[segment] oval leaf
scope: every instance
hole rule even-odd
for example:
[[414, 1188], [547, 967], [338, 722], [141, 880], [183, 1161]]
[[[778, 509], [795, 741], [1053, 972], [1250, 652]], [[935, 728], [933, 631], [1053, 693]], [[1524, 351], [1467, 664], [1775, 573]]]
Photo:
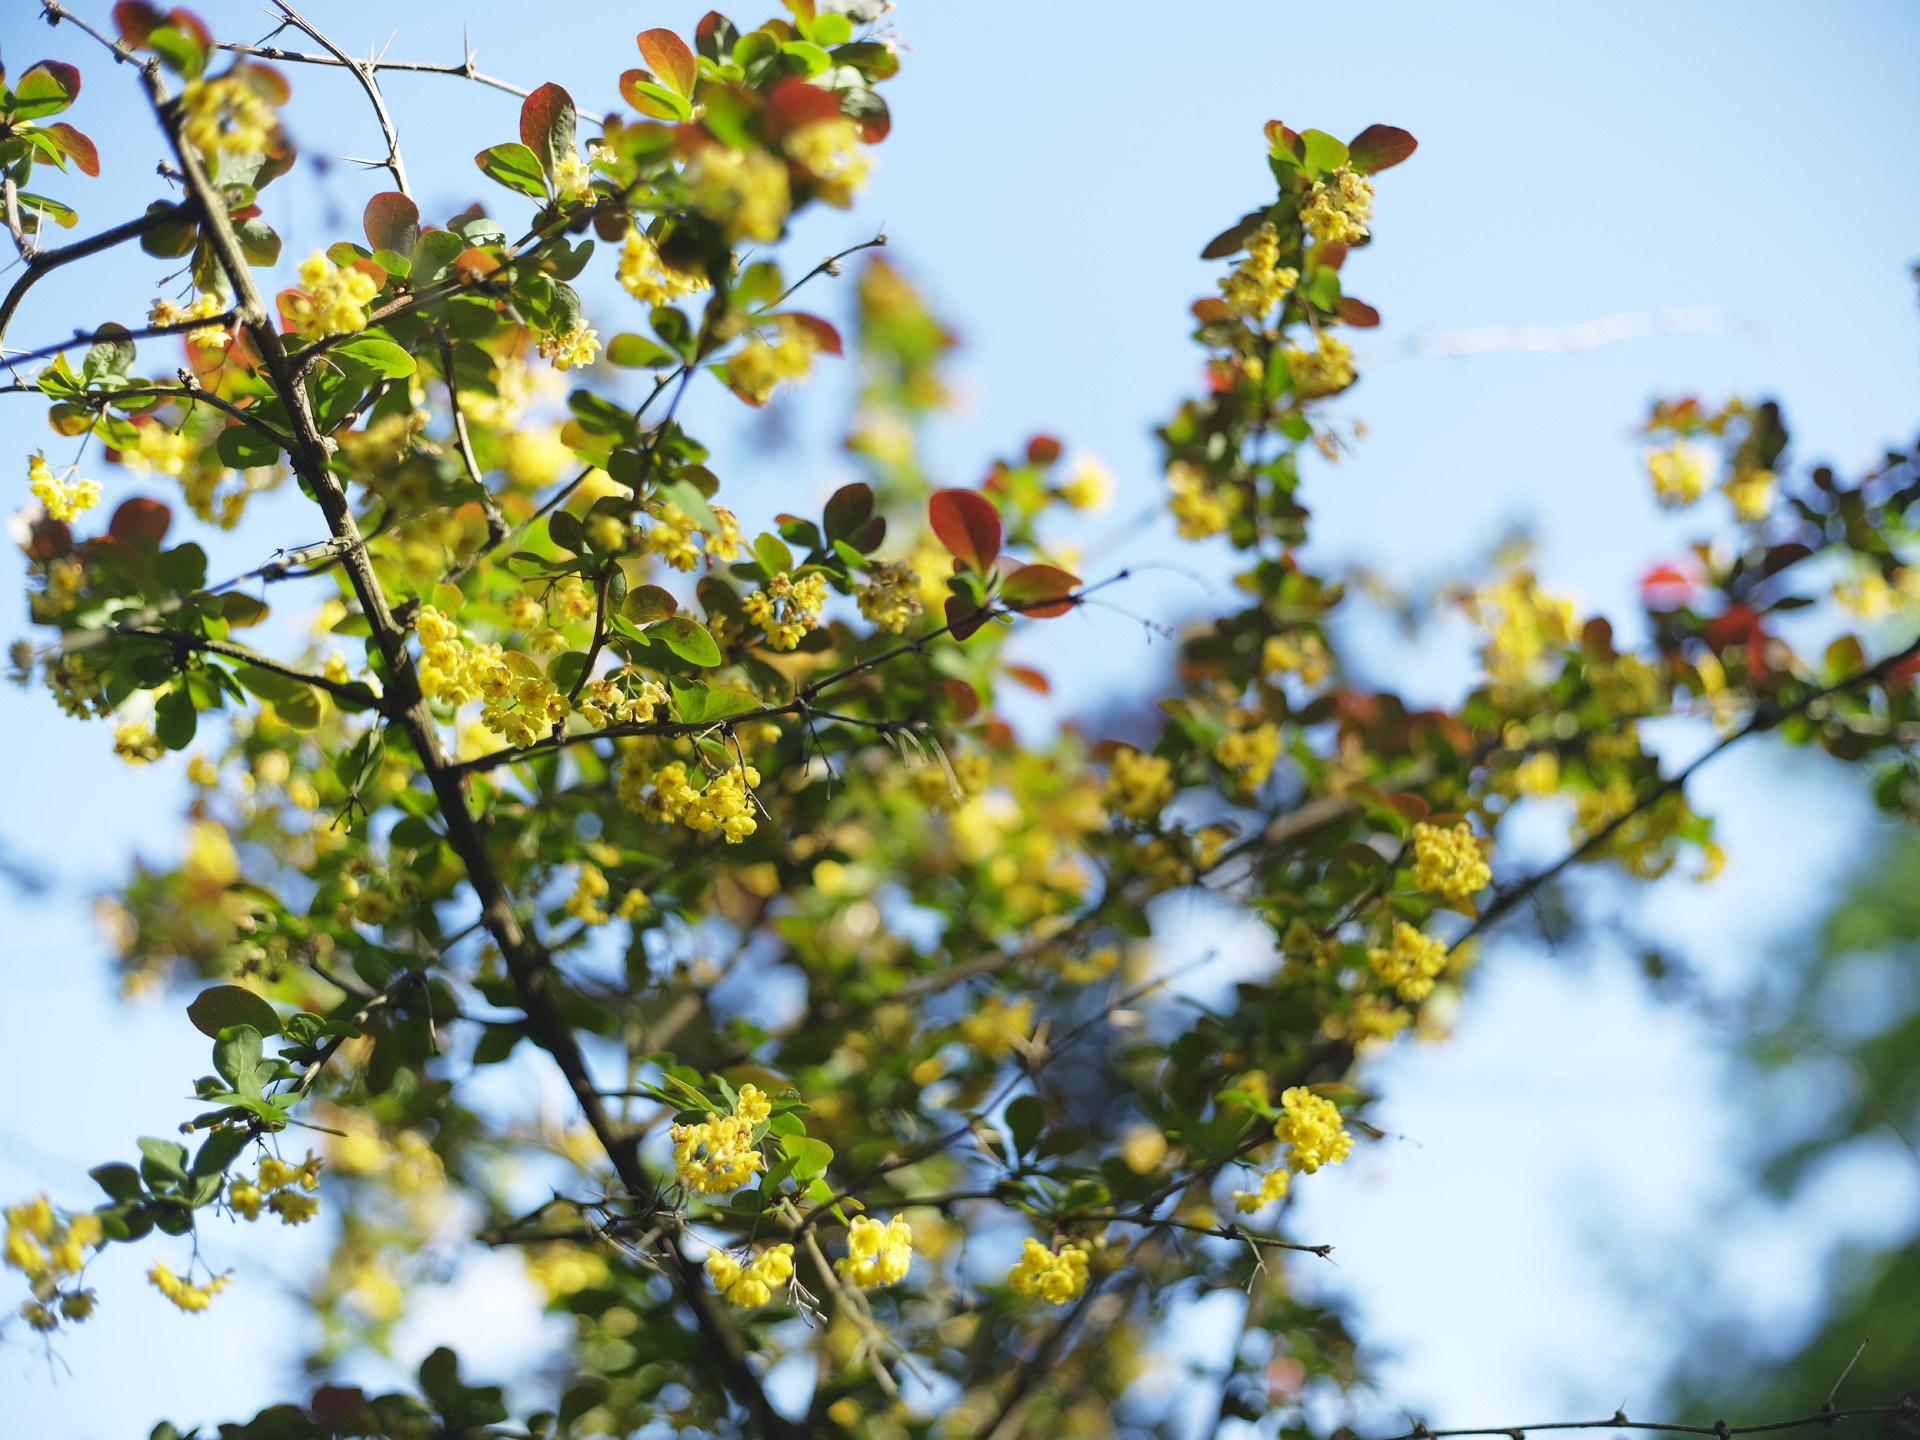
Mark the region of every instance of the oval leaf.
[[980, 573], [990, 569], [998, 555], [1002, 538], [1001, 521], [993, 505], [977, 492], [953, 489], [936, 491], [929, 501], [929, 520], [935, 535], [963, 565]]
[[1073, 607], [1072, 593], [1081, 583], [1078, 577], [1055, 566], [1035, 564], [1020, 567], [1007, 575], [1001, 586], [1000, 597], [1004, 604], [1030, 617], [1047, 618], [1064, 614]]
[[411, 257], [420, 235], [419, 212], [417, 205], [405, 194], [395, 191], [377, 193], [368, 203], [363, 214], [363, 226], [371, 247], [376, 251], [391, 251], [403, 257]]
[[523, 103], [520, 118], [521, 142], [536, 156], [549, 178], [561, 157], [575, 155], [576, 108], [568, 92], [559, 85], [549, 82], [532, 92]]
[[682, 96], [691, 98], [698, 72], [696, 56], [671, 29], [655, 28], [641, 33], [637, 38], [638, 47], [647, 66], [665, 85]]
[[187, 1008], [188, 1016], [195, 1028], [208, 1037], [217, 1039], [222, 1029], [243, 1025], [250, 1026], [263, 1035], [280, 1034], [281, 1022], [273, 1006], [261, 996], [240, 986], [223, 983], [204, 990]]
[[1347, 146], [1350, 167], [1363, 174], [1371, 174], [1400, 163], [1409, 157], [1417, 147], [1417, 140], [1408, 132], [1393, 126], [1372, 125], [1355, 137]]
[[675, 615], [648, 625], [645, 632], [649, 641], [661, 641], [675, 654], [690, 663], [704, 667], [718, 666], [722, 660], [720, 650], [705, 626], [686, 617]]
[[391, 378], [403, 378], [415, 374], [416, 364], [413, 357], [397, 343], [375, 336], [362, 336], [335, 346], [331, 353], [354, 361]]

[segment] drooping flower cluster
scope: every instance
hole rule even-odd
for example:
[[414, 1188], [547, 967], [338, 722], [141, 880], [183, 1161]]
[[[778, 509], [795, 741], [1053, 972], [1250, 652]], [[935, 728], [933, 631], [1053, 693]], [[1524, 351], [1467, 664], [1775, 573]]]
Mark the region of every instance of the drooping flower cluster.
[[835, 1270], [843, 1280], [862, 1289], [884, 1287], [897, 1282], [907, 1275], [912, 1259], [912, 1231], [905, 1219], [898, 1216], [884, 1223], [874, 1217], [860, 1216], [853, 1219], [848, 1229], [848, 1254], [835, 1262]]
[[784, 570], [774, 575], [766, 585], [745, 597], [744, 606], [748, 619], [761, 627], [772, 650], [791, 650], [796, 648], [804, 636], [818, 627], [822, 608], [829, 594], [825, 575], [816, 571], [792, 580]]
[[755, 1145], [753, 1131], [770, 1117], [771, 1105], [767, 1097], [750, 1083], [738, 1090], [732, 1115], [714, 1116], [699, 1122], [672, 1126], [676, 1180], [686, 1191], [702, 1194], [723, 1194], [739, 1188], [764, 1168], [764, 1157]]
[[1370, 217], [1374, 188], [1371, 180], [1343, 166], [1335, 170], [1328, 179], [1315, 181], [1300, 214], [1302, 224], [1324, 243], [1349, 244], [1368, 238], [1367, 221]]
[[[204, 292], [183, 308], [164, 298], [155, 300], [149, 309], [148, 320], [153, 326], [170, 326], [197, 320], [211, 319], [226, 312], [230, 304], [220, 294]], [[207, 347], [226, 345], [228, 338], [228, 331], [221, 324], [196, 328], [185, 333], [189, 344]]]
[[304, 1223], [317, 1213], [318, 1203], [310, 1193], [318, 1188], [321, 1161], [310, 1152], [299, 1166], [290, 1165], [271, 1156], [261, 1158], [256, 1178], [230, 1177], [227, 1186], [227, 1204], [232, 1211], [249, 1221], [257, 1220], [263, 1207], [280, 1217], [282, 1223], [289, 1226]]
[[728, 843], [739, 843], [757, 832], [752, 788], [762, 783], [760, 772], [751, 764], [735, 766], [709, 778], [704, 789], [694, 789], [686, 763], [677, 760], [651, 770], [639, 755], [629, 755], [622, 763], [617, 776], [616, 795], [624, 806], [640, 813], [653, 815], [663, 821], [681, 823], [700, 833], [720, 832]]
[[1478, 842], [1467, 823], [1461, 822], [1445, 829], [1423, 822], [1415, 825], [1412, 834], [1415, 862], [1413, 880], [1417, 889], [1453, 900], [1462, 899], [1484, 888], [1491, 882], [1491, 873]]
[[37, 450], [28, 458], [30, 491], [42, 504], [50, 518], [62, 522], [70, 522], [99, 502], [102, 491], [98, 481], [74, 477], [64, 480], [56, 477], [41, 451]]
[[1263, 225], [1246, 240], [1246, 254], [1232, 273], [1219, 284], [1228, 305], [1239, 314], [1256, 320], [1265, 316], [1291, 292], [1299, 278], [1298, 268], [1279, 265], [1280, 243], [1273, 225]]
[[564, 331], [552, 331], [541, 336], [537, 353], [551, 362], [555, 369], [563, 372], [576, 368], [585, 368], [593, 364], [599, 352], [600, 345], [597, 330], [581, 321]]
[[177, 1308], [188, 1313], [198, 1313], [207, 1309], [212, 1296], [227, 1287], [229, 1280], [225, 1275], [212, 1276], [205, 1285], [197, 1285], [178, 1276], [164, 1263], [156, 1262], [148, 1272], [148, 1278]]
[[1290, 346], [1283, 353], [1294, 392], [1302, 400], [1334, 394], [1352, 385], [1356, 376], [1349, 347], [1329, 331], [1321, 331], [1315, 349], [1310, 351]]
[[758, 1252], [744, 1265], [730, 1252], [717, 1249], [709, 1251], [705, 1262], [706, 1270], [716, 1289], [730, 1304], [740, 1308], [752, 1308], [769, 1303], [773, 1293], [791, 1280], [794, 1272], [793, 1247], [790, 1243], [781, 1243]]
[[791, 203], [787, 166], [782, 161], [760, 149], [740, 151], [716, 143], [702, 147], [687, 167], [686, 178], [694, 206], [722, 227], [732, 242], [747, 239], [769, 242], [780, 238]]
[[609, 897], [611, 887], [602, 870], [591, 862], [582, 862], [576, 888], [563, 907], [566, 913], [589, 926], [605, 924], [612, 918], [602, 903]]
[[1240, 779], [1251, 789], [1262, 785], [1270, 776], [1281, 747], [1279, 730], [1273, 722], [1263, 722], [1250, 728], [1229, 730], [1215, 745], [1215, 758], [1222, 766], [1239, 772]]
[[1393, 986], [1401, 1000], [1416, 1002], [1431, 994], [1436, 978], [1446, 969], [1448, 950], [1445, 944], [1424, 934], [1416, 927], [1404, 921], [1395, 921], [1390, 947], [1369, 949], [1369, 960], [1375, 972], [1384, 983]]
[[1472, 617], [1487, 631], [1488, 639], [1482, 650], [1482, 663], [1497, 692], [1535, 687], [1552, 677], [1552, 648], [1570, 643], [1576, 633], [1574, 604], [1571, 598], [1541, 590], [1530, 572], [1516, 570], [1473, 592], [1466, 605]]
[[695, 539], [703, 539], [706, 553], [716, 560], [737, 559], [741, 548], [739, 523], [733, 513], [723, 507], [711, 507], [719, 528], [712, 532], [704, 531], [695, 520], [672, 502], [662, 502], [644, 537], [645, 548], [663, 559], [676, 570], [693, 571], [702, 555]]
[[1185, 460], [1176, 460], [1167, 467], [1167, 481], [1171, 493], [1170, 506], [1180, 537], [1188, 539], [1202, 539], [1225, 530], [1233, 517], [1234, 509], [1229, 496], [1210, 485], [1205, 474], [1200, 468]]
[[1677, 441], [1671, 446], [1649, 453], [1646, 458], [1647, 467], [1654, 484], [1656, 496], [1662, 505], [1673, 508], [1689, 505], [1698, 500], [1704, 491], [1714, 460], [1712, 452], [1703, 446]]
[[1277, 1167], [1264, 1173], [1259, 1188], [1253, 1191], [1234, 1190], [1231, 1197], [1236, 1211], [1241, 1214], [1251, 1214], [1284, 1197], [1290, 1188], [1291, 1172], [1283, 1167]]
[[1302, 630], [1286, 635], [1270, 635], [1263, 643], [1261, 669], [1268, 674], [1295, 674], [1309, 687], [1316, 686], [1328, 677], [1331, 661], [1324, 642], [1317, 632]]
[[1064, 1305], [1084, 1293], [1088, 1276], [1088, 1255], [1085, 1249], [1069, 1241], [1056, 1252], [1030, 1237], [1024, 1241], [1020, 1259], [1008, 1272], [1008, 1284], [1017, 1294], [1041, 1298], [1054, 1305]]
[[475, 699], [484, 701], [481, 723], [516, 747], [530, 746], [567, 718], [572, 706], [549, 679], [537, 673], [516, 673], [499, 644], [469, 645], [459, 627], [434, 606], [423, 606], [414, 625], [423, 645], [418, 674], [423, 695], [457, 706]]
[[643, 724], [653, 720], [656, 710], [669, 704], [668, 692], [660, 683], [649, 679], [633, 680], [630, 675], [625, 680], [618, 676], [594, 680], [583, 688], [577, 703], [578, 712], [596, 729], [616, 724]]
[[650, 307], [667, 305], [682, 297], [710, 289], [710, 283], [705, 276], [683, 272], [666, 265], [654, 243], [641, 228], [634, 227], [626, 234], [617, 271], [618, 282], [636, 299]]
[[354, 266], [338, 266], [323, 253], [316, 251], [302, 263], [299, 273], [301, 288], [286, 295], [284, 310], [293, 332], [309, 342], [333, 335], [363, 331], [367, 323], [366, 306], [377, 296], [380, 286], [372, 276]]
[[265, 151], [279, 122], [276, 113], [244, 74], [230, 74], [214, 78], [187, 82], [179, 100], [186, 139], [205, 156]]
[[1288, 1146], [1287, 1167], [1295, 1173], [1314, 1174], [1321, 1166], [1341, 1163], [1351, 1150], [1352, 1138], [1345, 1128], [1338, 1108], [1332, 1102], [1303, 1087], [1292, 1087], [1282, 1093], [1282, 1116], [1275, 1122], [1274, 1133], [1277, 1139]]
[[860, 612], [864, 617], [882, 629], [898, 633], [922, 613], [923, 605], [919, 595], [920, 578], [904, 564], [881, 562], [870, 567], [869, 581], [858, 589], [856, 597]]
[[49, 1331], [57, 1327], [60, 1317], [77, 1321], [90, 1317], [94, 1306], [94, 1292], [67, 1284], [83, 1272], [91, 1251], [105, 1244], [101, 1221], [94, 1212], [80, 1212], [60, 1219], [44, 1196], [5, 1209], [6, 1230], [3, 1255], [5, 1266], [24, 1272], [33, 1295], [17, 1312], [35, 1331]]
[[786, 316], [778, 317], [779, 344], [772, 344], [761, 334], [755, 333], [727, 363], [727, 377], [734, 388], [757, 404], [764, 403], [781, 381], [801, 381], [808, 375], [820, 343], [811, 328]]
[[859, 148], [860, 132], [856, 122], [845, 116], [831, 116], [797, 128], [785, 137], [783, 145], [788, 155], [812, 174], [817, 198], [832, 205], [845, 209], [864, 182], [872, 163]]
[[1143, 823], [1153, 821], [1175, 792], [1167, 759], [1129, 748], [1115, 751], [1102, 795], [1102, 802], [1109, 811], [1126, 819]]

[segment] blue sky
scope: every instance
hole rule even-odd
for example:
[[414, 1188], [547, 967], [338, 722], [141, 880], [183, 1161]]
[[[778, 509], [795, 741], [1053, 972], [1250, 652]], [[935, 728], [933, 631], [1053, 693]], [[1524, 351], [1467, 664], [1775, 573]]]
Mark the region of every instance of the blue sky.
[[[1403, 584], [1464, 571], [1511, 525], [1531, 527], [1549, 581], [1619, 619], [1641, 571], [1692, 534], [1653, 506], [1630, 432], [1656, 394], [1778, 394], [1803, 458], [1855, 468], [1911, 436], [1920, 350], [1910, 266], [1920, 255], [1920, 191], [1912, 185], [1920, 11], [1902, 4], [1306, 5], [1201, 0], [1182, 6], [905, 2], [893, 18], [910, 52], [889, 92], [896, 125], [860, 210], [811, 219], [789, 250], [799, 265], [887, 228], [895, 254], [961, 334], [960, 409], [933, 437], [937, 474], [962, 485], [1042, 429], [1113, 464], [1122, 492], [1095, 539], [1156, 500], [1151, 428], [1195, 382], [1187, 305], [1212, 283], [1199, 246], [1268, 193], [1259, 126], [1270, 117], [1348, 135], [1377, 120], [1413, 130], [1421, 151], [1380, 181], [1375, 246], [1350, 262], [1348, 283], [1386, 317], [1360, 351], [1369, 373], [1342, 406], [1370, 430], [1350, 460], [1309, 474], [1316, 560], [1364, 560]], [[1401, 1052], [1381, 1070], [1384, 1127], [1404, 1136], [1323, 1177], [1296, 1216], [1301, 1236], [1339, 1244], [1339, 1263], [1305, 1279], [1349, 1292], [1391, 1355], [1382, 1371], [1395, 1398], [1439, 1421], [1526, 1420], [1570, 1406], [1604, 1411], [1649, 1391], [1678, 1336], [1629, 1299], [1671, 1267], [1705, 1216], [1726, 1212], [1732, 1135], [1699, 1023], [1653, 1004], [1606, 956], [1551, 955], [1518, 932], [1493, 957], [1450, 1046]], [[115, 1004], [84, 896], [177, 842], [178, 772], [122, 768], [102, 727], [74, 727], [45, 698], [0, 688], [0, 730], [11, 742], [0, 841], [56, 883], [44, 904], [0, 894], [0, 1153], [0, 1193], [87, 1200], [86, 1167], [178, 1122], [180, 1081], [204, 1068], [203, 1044], [171, 1003], [129, 1011]], [[101, 1316], [62, 1349], [72, 1376], [56, 1383], [34, 1351], [0, 1346], [0, 1393], [22, 1425], [89, 1437], [132, 1433], [155, 1417], [222, 1419], [281, 1395], [292, 1312], [279, 1296], [308, 1256], [274, 1236], [266, 1247], [218, 1241], [244, 1280], [205, 1317], [178, 1318], [138, 1279], [147, 1255], [107, 1256]], [[1736, 980], [1803, 921], [1862, 841], [1865, 807], [1818, 763], [1756, 753], [1709, 771], [1703, 796], [1726, 816], [1731, 872], [1716, 888], [1678, 887], [1635, 901], [1634, 921], [1681, 938], [1712, 973]], [[308, 10], [349, 47], [457, 60], [463, 20], [484, 68], [526, 84], [557, 79], [589, 110], [611, 105], [640, 27], [690, 28], [703, 6], [312, 3]], [[1789, 1229], [1758, 1218], [1691, 1254], [1713, 1284], [1791, 1329], [1791, 1297], [1832, 1238], [1920, 1206], [1912, 1175], [1870, 1162]], [[11, 70], [47, 53], [83, 64], [87, 87], [72, 119], [102, 142], [107, 174], [53, 187], [104, 226], [156, 197], [157, 140], [130, 81], [72, 33], [50, 34], [11, 0], [0, 33]], [[471, 165], [473, 151], [514, 134], [517, 102], [442, 78], [397, 77], [387, 86], [425, 211], [439, 219], [478, 198], [516, 213]], [[829, 376], [787, 418], [805, 448], [769, 461], [727, 397], [695, 393], [686, 416], [749, 488], [748, 522], [812, 501], [836, 484], [840, 389]], [[1564, 324], [1661, 306], [1719, 306], [1747, 323], [1738, 333], [1651, 338], [1573, 355], [1408, 359], [1412, 336], [1494, 323]], [[41, 287], [13, 327], [15, 346], [141, 310], [165, 264], [124, 252]], [[1108, 614], [1044, 655], [1059, 692], [1089, 705], [1123, 693], [1165, 660], [1140, 627]], [[316, 243], [351, 234], [378, 179], [335, 164], [325, 198], [305, 165], [268, 195], [292, 265]], [[412, 1355], [462, 1335], [461, 1308], [483, 1298], [496, 1313], [471, 1368], [511, 1367], [536, 1330], [511, 1304], [512, 1278], [483, 1266], [405, 1332]], [[307, 158], [374, 152], [379, 138], [345, 77], [299, 70], [291, 121]], [[1408, 643], [1361, 625], [1375, 678], [1434, 699], [1461, 683], [1464, 630]], [[1136, 612], [1172, 622], [1200, 602], [1220, 556], [1186, 550], [1187, 575], [1146, 576], [1117, 597]], [[210, 542], [217, 574], [319, 535], [296, 498], [269, 506], [246, 548]], [[35, 405], [0, 407], [0, 457], [50, 440]], [[268, 28], [251, 0], [199, 7], [221, 34], [256, 39]], [[605, 334], [638, 320], [602, 270], [589, 302]], [[1174, 552], [1161, 524], [1100, 551], [1109, 564]], [[18, 557], [6, 554], [0, 589], [18, 594]]]

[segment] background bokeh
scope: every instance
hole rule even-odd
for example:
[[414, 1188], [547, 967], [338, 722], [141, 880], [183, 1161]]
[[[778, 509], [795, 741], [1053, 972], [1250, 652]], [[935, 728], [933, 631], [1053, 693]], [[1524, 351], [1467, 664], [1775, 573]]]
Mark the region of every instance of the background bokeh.
[[[1087, 577], [1153, 561], [1113, 597], [1133, 616], [1174, 625], [1228, 574], [1218, 555], [1170, 540], [1150, 430], [1194, 380], [1187, 304], [1212, 283], [1199, 247], [1267, 191], [1259, 126], [1270, 117], [1348, 135], [1377, 120], [1414, 131], [1419, 155], [1381, 180], [1374, 245], [1346, 273], [1386, 319], [1359, 350], [1365, 374], [1343, 405], [1368, 431], [1343, 464], [1316, 466], [1304, 488], [1320, 568], [1356, 562], [1413, 591], [1471, 571], [1504, 536], [1527, 530], [1545, 580], [1626, 626], [1638, 577], [1692, 534], [1654, 506], [1632, 429], [1656, 394], [1773, 395], [1784, 401], [1798, 460], [1858, 469], [1913, 435], [1920, 335], [1909, 268], [1920, 251], [1920, 190], [1912, 185], [1920, 11], [1905, 3], [1323, 6], [1208, 0], [1183, 5], [905, 1], [893, 17], [908, 51], [876, 180], [855, 213], [812, 218], [788, 252], [801, 263], [886, 229], [895, 256], [962, 336], [958, 406], [929, 451], [942, 483], [968, 485], [1040, 429], [1108, 462], [1120, 479], [1115, 505], [1081, 535]], [[1819, 948], [1819, 920], [1884, 840], [1855, 784], [1813, 758], [1754, 749], [1705, 772], [1697, 805], [1721, 816], [1728, 873], [1711, 887], [1671, 880], [1619, 907], [1607, 891], [1573, 897], [1589, 924], [1569, 939], [1518, 918], [1489, 955], [1449, 1044], [1399, 1048], [1375, 1069], [1386, 1139], [1320, 1179], [1294, 1212], [1297, 1237], [1339, 1247], [1297, 1280], [1348, 1298], [1374, 1355], [1383, 1424], [1407, 1410], [1443, 1423], [1526, 1421], [1647, 1406], [1735, 1355], [1792, 1352], [1822, 1319], [1835, 1254], [1899, 1242], [1920, 1228], [1920, 1160], [1883, 1126], [1819, 1155], [1784, 1202], [1751, 1179], [1779, 1125], [1819, 1128], [1820, 1104], [1759, 1103], [1741, 1044], [1758, 1022], [1745, 1001]], [[129, 770], [111, 755], [107, 726], [69, 723], [44, 695], [0, 687], [0, 1194], [88, 1200], [87, 1166], [176, 1124], [205, 1049], [173, 998], [123, 1006], [89, 904], [138, 854], [171, 854], [184, 785], [176, 764]], [[145, 1285], [136, 1253], [102, 1258], [102, 1312], [47, 1358], [15, 1327], [0, 1337], [0, 1429], [93, 1438], [237, 1416], [299, 1387], [297, 1281], [323, 1235], [214, 1238], [239, 1281], [205, 1316], [181, 1317]], [[689, 29], [704, 5], [312, 0], [307, 13], [353, 49], [457, 61], [464, 29], [484, 69], [524, 84], [560, 81], [588, 111], [611, 103], [641, 27]], [[713, 439], [748, 526], [833, 488], [845, 385], [827, 376], [751, 421], [718, 388], [689, 397], [688, 424]], [[72, 119], [101, 142], [107, 173], [51, 187], [103, 227], [157, 197], [158, 136], [131, 79], [70, 28], [50, 34], [30, 0], [4, 0], [0, 42], [12, 70], [48, 54], [82, 64], [87, 85]], [[298, 68], [289, 120], [304, 161], [271, 195], [289, 270], [310, 248], [349, 233], [380, 178], [332, 156], [375, 153], [379, 137], [346, 76]], [[517, 101], [449, 78], [394, 76], [386, 86], [426, 216], [510, 202], [473, 168], [473, 151], [514, 133]], [[401, 1330], [398, 1364], [455, 1341], [470, 1375], [524, 1374], [544, 1331], [512, 1259], [461, 1259]], [[1057, 700], [1083, 714], [1123, 707], [1163, 670], [1171, 649], [1129, 615], [1100, 611], [1043, 636]], [[21, 348], [143, 309], [166, 263], [119, 250], [36, 289], [9, 336]], [[1707, 333], [1660, 335], [1572, 353], [1503, 351], [1436, 359], [1433, 336], [1471, 326], [1563, 324], [1666, 307], [1702, 307]], [[1364, 610], [1348, 622], [1374, 679], [1421, 699], [1450, 695], [1466, 680], [1471, 635], [1443, 623], [1410, 635]], [[291, 492], [262, 507], [245, 549], [205, 536], [215, 575], [249, 569], [273, 546], [320, 538]], [[1203, 1389], [1223, 1332], [1198, 1323], [1168, 1352], [1168, 1380]], [[259, 38], [270, 26], [252, 0], [205, 0], [198, 9], [224, 37]], [[49, 442], [39, 405], [0, 407], [0, 458]], [[589, 314], [608, 335], [634, 319], [604, 266], [589, 275]], [[1637, 959], [1650, 940], [1686, 962], [1687, 983], [1649, 984]], [[1913, 989], [1895, 977], [1829, 1002], [1871, 1009]], [[20, 593], [12, 549], [0, 561], [0, 593]], [[819, 281], [813, 304], [838, 315], [846, 300]]]

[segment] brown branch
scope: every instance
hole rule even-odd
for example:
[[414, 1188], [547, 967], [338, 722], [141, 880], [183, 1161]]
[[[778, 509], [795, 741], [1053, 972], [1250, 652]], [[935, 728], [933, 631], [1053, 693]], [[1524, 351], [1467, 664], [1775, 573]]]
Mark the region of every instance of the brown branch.
[[111, 328], [103, 327], [93, 331], [76, 330], [70, 339], [23, 352], [0, 351], [0, 362], [10, 366], [47, 358], [78, 346], [125, 341], [179, 334], [199, 329], [229, 325], [239, 318], [239, 311], [229, 311], [222, 314], [202, 319], [185, 320], [130, 329], [117, 326]]
[[1910, 1422], [1920, 1415], [1920, 1406], [1910, 1397], [1888, 1406], [1835, 1409], [1829, 1403], [1813, 1414], [1781, 1420], [1741, 1426], [1717, 1420], [1709, 1424], [1673, 1422], [1634, 1422], [1622, 1410], [1603, 1420], [1563, 1421], [1493, 1427], [1432, 1429], [1424, 1425], [1386, 1440], [1445, 1440], [1449, 1437], [1504, 1436], [1519, 1440], [1529, 1432], [1598, 1429], [1633, 1430], [1642, 1432], [1711, 1435], [1724, 1440], [1729, 1436], [1757, 1434], [1814, 1426], [1829, 1427], [1847, 1420], [1897, 1418]]
[[[473, 52], [469, 52], [464, 62], [454, 63], [342, 59], [338, 53], [324, 54], [290, 51], [274, 45], [257, 45], [215, 41], [215, 48], [246, 57], [265, 59], [283, 63], [352, 68], [370, 73], [385, 72], [441, 75], [461, 78], [523, 98], [533, 93], [528, 89], [479, 71], [475, 68]], [[601, 123], [590, 116], [581, 116], [593, 123]]]
[[498, 545], [507, 533], [507, 527], [491, 492], [487, 489], [472, 444], [454, 373], [454, 352], [452, 342], [443, 332], [439, 340], [439, 351], [446, 383], [458, 451], [469, 479], [480, 492], [479, 500], [487, 524], [489, 548]]
[[176, 223], [192, 213], [192, 206], [170, 205], [135, 218], [86, 238], [52, 249], [37, 249], [0, 303], [0, 338], [4, 335], [26, 292], [42, 278], [63, 266], [147, 233], [166, 224]]
[[411, 193], [400, 151], [398, 135], [369, 64], [355, 59], [304, 18], [285, 0], [274, 0], [275, 5], [288, 22], [302, 30], [352, 72], [368, 96], [388, 148], [388, 156], [382, 164], [393, 176], [397, 190], [411, 198]]

